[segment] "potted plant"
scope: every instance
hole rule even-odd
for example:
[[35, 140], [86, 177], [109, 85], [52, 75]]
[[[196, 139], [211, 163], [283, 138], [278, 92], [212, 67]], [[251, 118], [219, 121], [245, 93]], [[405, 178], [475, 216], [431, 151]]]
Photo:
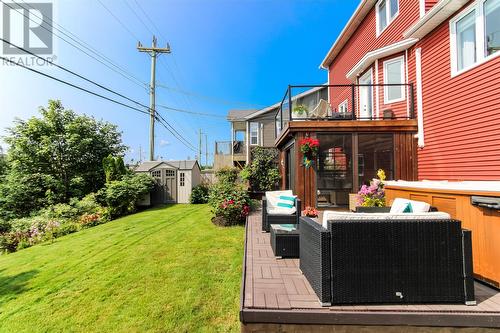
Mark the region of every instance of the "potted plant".
[[307, 217], [316, 218], [319, 216], [319, 213], [317, 209], [313, 207], [308, 206], [302, 211], [302, 215]]
[[363, 207], [385, 207], [385, 196], [384, 183], [386, 176], [384, 170], [380, 169], [377, 172], [377, 178], [372, 179], [369, 186], [365, 185], [362, 186], [358, 193], [358, 204]]
[[299, 105], [295, 105], [292, 110], [293, 114], [297, 116], [297, 118], [307, 118], [308, 116], [308, 109], [305, 105], [301, 104], [297, 104]]
[[308, 137], [305, 138], [299, 141], [300, 149], [303, 154], [303, 165], [307, 168], [309, 168], [312, 164], [314, 160], [317, 156], [319, 148], [319, 140]]

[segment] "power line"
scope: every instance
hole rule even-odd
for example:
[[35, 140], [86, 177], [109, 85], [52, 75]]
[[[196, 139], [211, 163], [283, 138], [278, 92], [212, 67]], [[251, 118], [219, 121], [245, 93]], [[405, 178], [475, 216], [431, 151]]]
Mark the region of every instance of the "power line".
[[177, 112], [183, 113], [196, 115], [208, 117], [211, 117], [225, 119], [227, 118], [224, 116], [208, 113], [196, 112], [183, 109], [180, 109], [167, 106], [163, 105], [157, 104], [158, 107], [168, 110], [172, 111]]
[[155, 35], [155, 33], [150, 29], [149, 28], [142, 19], [137, 13], [131, 6], [128, 2], [127, 0], [124, 0], [124, 2], [126, 5], [132, 12], [135, 16], [141, 23], [144, 27], [145, 26], [148, 31], [153, 35]]
[[182, 143], [188, 148], [196, 152], [196, 148], [190, 144], [187, 140], [183, 138], [181, 134], [177, 132], [174, 127], [173, 127], [165, 120], [161, 114], [157, 113], [157, 117], [156, 118], [160, 124], [161, 124], [173, 135]]
[[231, 101], [213, 97], [208, 96], [184, 90], [182, 90], [172, 87], [166, 85], [161, 83], [157, 83], [157, 86], [167, 90], [190, 96], [196, 97], [210, 101], [230, 106], [239, 105], [243, 105], [255, 107], [259, 108], [259, 109], [263, 107], [262, 105], [254, 104], [243, 102], [239, 102]]
[[53, 65], [60, 69], [64, 70], [64, 71], [84, 80], [98, 87], [118, 96], [136, 104], [148, 109], [148, 106], [147, 106], [128, 97], [109, 88], [98, 83], [79, 74], [60, 65], [56, 64], [49, 60], [39, 56], [31, 52], [30, 51], [12, 43], [0, 37], [0, 40], [4, 42], [37, 58]]
[[106, 6], [104, 4], [101, 0], [97, 0], [101, 5], [104, 9], [106, 9], [111, 16], [135, 39], [135, 41], [139, 41], [139, 38], [129, 29], [128, 28], [117, 16], [115, 16], [113, 12]]
[[[88, 56], [92, 58], [103, 65], [137, 85], [146, 90], [146, 85], [141, 81], [132, 75], [128, 73], [120, 67], [109, 60], [106, 60], [104, 56], [100, 56], [112, 65], [116, 67], [122, 71], [119, 71], [104, 62], [88, 52], [59, 35], [42, 24], [40, 27], [47, 31]], [[94, 51], [89, 47], [85, 46], [83, 43], [78, 41], [61, 30], [51, 24], [47, 23], [47, 24], [69, 38], [88, 50], [92, 53], [99, 55], [98, 53]], [[24, 17], [33, 22], [39, 24], [37, 22], [23, 12], [11, 6], [7, 3], [2, 0], [0, 0], [6, 6], [20, 14]], [[25, 11], [28, 10], [18, 3], [13, 2]], [[32, 15], [39, 19], [43, 19], [35, 14], [34, 14]]]
[[149, 115], [149, 112], [137, 108], [126, 104], [108, 97], [76, 85], [67, 81], [63, 80], [42, 72], [29, 67], [19, 63], [17, 63], [7, 58], [0, 56], [0, 58], [12, 64], [23, 68], [36, 73], [64, 84], [85, 92], [92, 95], [96, 96], [114, 103], [136, 111]]

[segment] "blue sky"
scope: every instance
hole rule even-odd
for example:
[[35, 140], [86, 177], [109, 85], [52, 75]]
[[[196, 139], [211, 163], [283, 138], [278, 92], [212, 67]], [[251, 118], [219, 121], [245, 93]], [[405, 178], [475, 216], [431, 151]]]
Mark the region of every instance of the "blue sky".
[[[189, 95], [162, 88], [157, 88], [157, 103], [177, 108], [225, 116], [228, 110], [267, 106], [277, 102], [283, 95], [288, 84], [320, 84], [326, 82], [327, 72], [317, 67], [358, 4], [358, 1], [320, 0], [301, 1], [281, 0], [212, 0], [183, 0], [175, 1], [137, 0], [160, 32], [145, 17], [134, 0], [100, 0], [130, 29], [131, 34], [117, 22], [97, 0], [54, 1], [57, 22], [145, 83], [150, 81], [150, 58], [136, 50], [137, 37], [145, 46], [151, 43], [151, 31], [156, 33], [160, 45], [170, 42], [172, 54], [162, 55], [157, 65], [157, 82], [177, 90], [188, 91]], [[60, 99], [67, 108], [117, 124], [123, 133], [123, 141], [130, 148], [126, 159], [138, 160], [140, 146], [146, 159], [149, 139], [149, 120], [146, 116], [83, 93], [20, 68], [0, 66], [0, 136], [5, 134], [4, 128], [10, 126], [15, 117], [26, 119], [37, 114], [38, 107], [46, 105], [48, 99]], [[55, 37], [58, 63], [145, 104], [149, 104], [148, 92]], [[190, 142], [197, 147], [198, 140], [197, 132], [201, 128], [208, 136], [209, 153], [213, 153], [213, 141], [230, 139], [230, 128], [226, 119], [197, 116], [160, 109], [157, 110]], [[156, 154], [164, 159], [194, 158], [196, 153], [181, 144], [161, 126], [156, 127]], [[38, 68], [96, 91], [95, 88], [57, 70], [44, 68]], [[145, 25], [137, 18], [132, 9], [141, 17]]]

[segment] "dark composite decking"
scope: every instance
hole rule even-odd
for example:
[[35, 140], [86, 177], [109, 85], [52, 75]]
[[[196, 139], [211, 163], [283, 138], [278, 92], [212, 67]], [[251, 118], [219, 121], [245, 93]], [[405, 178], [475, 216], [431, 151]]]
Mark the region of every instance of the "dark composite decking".
[[322, 307], [310, 285], [298, 268], [299, 259], [278, 259], [274, 257], [270, 244], [269, 233], [261, 232], [261, 224], [260, 215], [253, 213], [248, 219], [246, 228], [245, 251], [240, 319], [244, 323], [307, 324], [368, 325], [405, 325], [447, 327], [500, 327], [500, 292], [479, 283], [475, 283], [477, 306], [443, 304], [413, 305], [370, 305]]

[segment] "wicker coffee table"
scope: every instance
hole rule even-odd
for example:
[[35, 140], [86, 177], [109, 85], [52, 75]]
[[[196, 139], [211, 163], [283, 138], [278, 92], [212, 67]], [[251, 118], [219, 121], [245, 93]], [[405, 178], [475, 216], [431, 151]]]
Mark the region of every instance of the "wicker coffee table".
[[271, 246], [273, 250], [274, 255], [278, 257], [285, 258], [299, 258], [299, 231], [296, 224], [275, 224], [270, 227]]

